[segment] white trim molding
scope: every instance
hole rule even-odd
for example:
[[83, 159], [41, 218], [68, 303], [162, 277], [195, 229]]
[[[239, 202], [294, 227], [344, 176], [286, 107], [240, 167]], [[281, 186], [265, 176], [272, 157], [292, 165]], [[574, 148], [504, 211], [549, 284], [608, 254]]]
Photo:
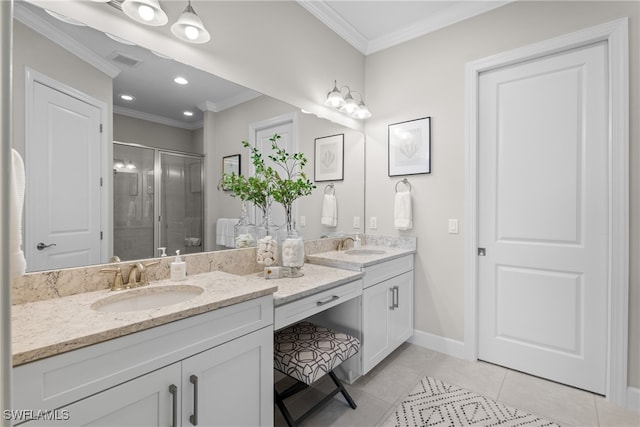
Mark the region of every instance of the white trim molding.
[[477, 259], [478, 217], [478, 80], [481, 73], [512, 64], [603, 41], [608, 44], [609, 96], [609, 203], [608, 292], [609, 298], [608, 357], [606, 388], [606, 396], [612, 403], [622, 406], [628, 406], [628, 389], [627, 385], [628, 349], [629, 228], [629, 106], [628, 17], [617, 20], [471, 62], [466, 65], [465, 122], [465, 221], [469, 230], [465, 237], [464, 251], [465, 285], [465, 359], [476, 360], [478, 355]]

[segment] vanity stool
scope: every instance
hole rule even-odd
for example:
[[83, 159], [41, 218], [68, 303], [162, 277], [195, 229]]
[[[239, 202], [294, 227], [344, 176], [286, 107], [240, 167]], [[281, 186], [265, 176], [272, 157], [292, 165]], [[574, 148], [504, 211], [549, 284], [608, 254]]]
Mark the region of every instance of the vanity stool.
[[[282, 392], [275, 389], [275, 402], [290, 427], [296, 426], [312, 413], [330, 400], [340, 391], [352, 409], [357, 409], [355, 403], [333, 371], [340, 364], [359, 351], [359, 340], [349, 335], [307, 321], [303, 321], [274, 332], [274, 368], [282, 373], [294, 378], [297, 382]], [[332, 392], [294, 421], [284, 403], [285, 399], [306, 388], [326, 374], [330, 376], [336, 387]]]

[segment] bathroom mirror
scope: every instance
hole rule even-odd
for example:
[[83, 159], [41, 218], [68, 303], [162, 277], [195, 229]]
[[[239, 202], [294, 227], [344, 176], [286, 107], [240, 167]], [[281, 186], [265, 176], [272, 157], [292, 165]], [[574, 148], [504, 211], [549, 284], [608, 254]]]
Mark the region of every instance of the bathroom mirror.
[[[14, 21], [14, 147], [24, 154], [25, 134], [25, 67], [29, 67], [53, 78], [64, 79], [65, 73], [74, 77], [64, 83], [81, 91], [90, 86], [108, 106], [109, 114], [107, 126], [110, 137], [109, 146], [115, 141], [138, 144], [146, 147], [205, 155], [205, 169], [202, 190], [206, 195], [204, 227], [200, 236], [184, 236], [191, 238], [202, 238], [204, 251], [228, 249], [217, 243], [215, 226], [218, 218], [238, 218], [242, 205], [227, 192], [216, 190], [221, 177], [223, 160], [238, 154], [238, 165], [243, 174], [250, 171], [250, 153], [242, 148], [241, 141], [256, 138], [250, 133], [259, 131], [264, 124], [278, 118], [286, 117], [293, 119], [297, 148], [305, 154], [309, 162], [306, 168], [307, 175], [313, 179], [314, 141], [318, 138], [340, 134], [345, 134], [344, 180], [335, 183], [335, 195], [338, 202], [338, 227], [321, 226], [320, 218], [326, 182], [320, 182], [312, 195], [298, 200], [296, 213], [298, 230], [305, 239], [312, 239], [335, 233], [352, 233], [362, 231], [352, 226], [364, 220], [364, 134], [302, 112], [296, 107], [211, 75], [206, 86], [229, 91], [228, 97], [235, 97], [235, 101], [223, 102], [216, 99], [216, 105], [209, 99], [199, 105], [182, 105], [178, 99], [166, 99], [151, 104], [166, 110], [173, 109], [177, 115], [170, 117], [168, 112], [151, 111], [125, 106], [124, 101], [115, 98], [129, 89], [135, 89], [138, 98], [144, 98], [144, 91], [163, 92], [163, 88], [156, 86], [143, 89], [142, 81], [130, 88], [119, 84], [118, 77], [112, 78], [100, 71], [105, 85], [97, 90], [95, 83], [82, 80], [82, 74], [71, 70], [75, 66], [87, 68], [96, 67], [60, 45], [58, 30], [68, 28], [67, 36], [75, 45], [97, 37], [108, 40], [101, 32], [60, 22], [32, 4], [16, 2], [16, 13], [27, 17]], [[126, 45], [110, 39], [112, 56], [105, 58], [103, 53], [94, 53], [102, 61], [111, 62], [115, 68], [126, 69], [124, 62], [156, 55], [143, 47]], [[106, 227], [101, 231], [107, 244], [101, 255], [100, 261], [89, 261], [85, 264], [106, 262], [114, 253], [113, 231], [114, 215], [113, 197], [107, 197]], [[127, 194], [129, 198], [148, 196], [153, 192], [150, 170], [146, 169], [136, 178], [127, 175]], [[111, 171], [115, 158], [111, 146], [105, 156], [106, 170]], [[180, 64], [186, 76], [204, 74], [188, 64]], [[39, 212], [25, 211], [25, 215], [44, 222]], [[46, 22], [44, 31], [32, 29], [38, 19]], [[106, 186], [112, 192], [116, 183], [114, 177], [108, 176]], [[188, 107], [195, 114], [187, 119], [181, 113]], [[77, 30], [94, 32], [90, 37], [79, 36]], [[75, 56], [73, 60], [62, 60], [58, 53]], [[192, 183], [189, 188], [192, 192], [200, 187]], [[132, 48], [140, 49], [135, 53], [129, 53]], [[41, 269], [28, 268], [28, 272]], [[37, 61], [32, 58], [38, 52]], [[155, 120], [161, 116], [167, 120]], [[75, 204], [84, 202], [76, 199]], [[128, 204], [124, 211], [130, 211]]]

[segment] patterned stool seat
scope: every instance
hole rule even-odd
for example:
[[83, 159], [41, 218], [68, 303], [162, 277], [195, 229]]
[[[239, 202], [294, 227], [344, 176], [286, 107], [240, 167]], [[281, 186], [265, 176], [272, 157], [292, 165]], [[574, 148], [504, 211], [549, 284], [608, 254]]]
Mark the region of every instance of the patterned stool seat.
[[[274, 335], [274, 368], [279, 371], [299, 381], [288, 389], [282, 392], [275, 391], [275, 400], [289, 426], [296, 426], [306, 418], [314, 411], [329, 401], [333, 396], [340, 391], [352, 408], [356, 409], [355, 403], [332, 370], [359, 351], [359, 340], [347, 334], [308, 322], [304, 321], [277, 331]], [[294, 420], [284, 404], [284, 399], [306, 388], [326, 374], [329, 375], [337, 388], [296, 420]]]

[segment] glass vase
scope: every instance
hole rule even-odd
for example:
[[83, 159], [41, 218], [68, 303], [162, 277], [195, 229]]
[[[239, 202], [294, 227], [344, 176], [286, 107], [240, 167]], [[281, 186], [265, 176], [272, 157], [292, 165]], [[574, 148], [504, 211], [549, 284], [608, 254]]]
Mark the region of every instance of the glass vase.
[[243, 202], [242, 205], [240, 218], [238, 223], [234, 227], [234, 234], [235, 248], [243, 248], [255, 246], [256, 242], [255, 233], [255, 226], [249, 222], [247, 207], [245, 202]]
[[262, 207], [263, 215], [260, 225], [256, 226], [257, 249], [256, 256], [256, 260], [259, 265], [269, 266], [276, 265], [278, 261], [278, 228], [270, 223], [270, 209], [271, 203], [269, 203]]
[[286, 236], [282, 244], [282, 266], [284, 267], [285, 275], [289, 277], [299, 277], [303, 275], [301, 270], [304, 264], [305, 253], [304, 252], [304, 242], [295, 229], [295, 225], [292, 218], [291, 206], [285, 206], [286, 220]]

